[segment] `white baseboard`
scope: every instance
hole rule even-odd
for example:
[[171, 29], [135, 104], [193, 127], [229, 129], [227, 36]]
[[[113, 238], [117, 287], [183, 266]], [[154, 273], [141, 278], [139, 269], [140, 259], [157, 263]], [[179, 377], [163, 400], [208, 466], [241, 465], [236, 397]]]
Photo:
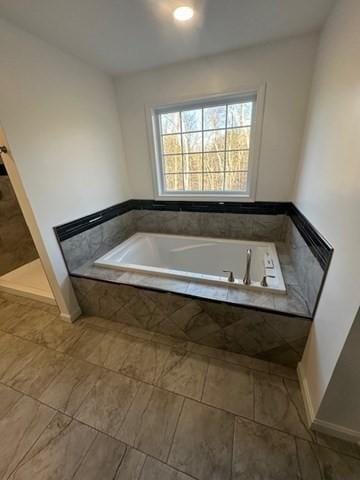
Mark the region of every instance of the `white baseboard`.
[[318, 419], [314, 419], [313, 429], [319, 432], [339, 438], [351, 442], [360, 444], [360, 432], [342, 426], [337, 424]]
[[304, 403], [307, 422], [309, 428], [312, 428], [313, 422], [314, 424], [315, 414], [314, 409], [312, 403], [311, 397], [306, 378], [305, 378], [301, 362], [299, 362], [297, 367], [297, 371], [301, 389], [301, 391]]
[[73, 312], [69, 313], [71, 314], [64, 313], [60, 313], [60, 318], [65, 321], [71, 323], [75, 322], [75, 321], [81, 314], [82, 313], [80, 308], [79, 308]]
[[306, 377], [305, 377], [301, 362], [298, 365], [297, 370], [303, 399], [305, 407], [306, 416], [309, 428], [313, 430], [356, 443], [360, 443], [360, 432], [323, 420], [316, 418], [314, 408], [312, 402], [309, 388]]
[[0, 280], [0, 291], [16, 296], [18, 296], [26, 298], [50, 305], [57, 306], [55, 299], [42, 294], [42, 292], [33, 288], [25, 287], [18, 285], [14, 285], [8, 284]]

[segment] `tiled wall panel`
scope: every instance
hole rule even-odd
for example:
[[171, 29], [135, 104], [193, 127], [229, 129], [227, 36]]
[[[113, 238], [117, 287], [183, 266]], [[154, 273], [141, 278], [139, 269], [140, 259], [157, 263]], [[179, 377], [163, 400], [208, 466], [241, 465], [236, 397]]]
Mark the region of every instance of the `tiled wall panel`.
[[73, 277], [72, 281], [81, 307], [84, 313], [124, 323], [151, 331], [173, 336], [180, 339], [251, 356], [294, 367], [301, 357], [312, 321], [303, 318], [272, 314], [262, 311], [234, 306], [224, 303], [191, 298], [171, 293], [166, 293], [124, 285]]

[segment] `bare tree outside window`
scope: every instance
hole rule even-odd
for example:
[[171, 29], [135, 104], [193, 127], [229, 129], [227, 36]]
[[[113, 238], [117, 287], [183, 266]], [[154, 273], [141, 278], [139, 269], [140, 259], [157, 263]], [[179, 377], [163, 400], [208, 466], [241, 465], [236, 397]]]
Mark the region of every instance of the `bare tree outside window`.
[[255, 100], [240, 101], [207, 106], [191, 107], [163, 113], [158, 113], [159, 131], [159, 139], [161, 154], [163, 192], [168, 193], [187, 193], [246, 192], [248, 188], [249, 154], [251, 146], [251, 133]]

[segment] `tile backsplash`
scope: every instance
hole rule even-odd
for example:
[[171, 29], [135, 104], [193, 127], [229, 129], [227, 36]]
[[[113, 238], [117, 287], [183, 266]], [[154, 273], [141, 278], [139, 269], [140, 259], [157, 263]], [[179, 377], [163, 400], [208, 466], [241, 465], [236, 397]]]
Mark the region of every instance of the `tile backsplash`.
[[294, 269], [300, 286], [307, 302], [310, 311], [313, 312], [315, 308], [325, 273], [303, 238], [295, 226], [290, 219], [287, 220], [286, 245], [287, 245], [291, 263]]
[[265, 215], [243, 214], [219, 213], [210, 213], [171, 211], [137, 210], [134, 213], [134, 219], [137, 231], [196, 236], [200, 236], [265, 241], [283, 241], [286, 235], [287, 219], [286, 215]]

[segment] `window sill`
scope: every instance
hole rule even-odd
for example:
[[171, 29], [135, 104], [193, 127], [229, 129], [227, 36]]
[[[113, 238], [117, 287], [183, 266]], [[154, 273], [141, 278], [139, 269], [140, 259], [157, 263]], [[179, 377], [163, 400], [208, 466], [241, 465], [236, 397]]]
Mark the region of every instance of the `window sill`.
[[213, 195], [209, 194], [202, 195], [180, 194], [182, 195], [174, 194], [174, 195], [166, 193], [167, 194], [159, 194], [155, 196], [155, 200], [163, 200], [186, 201], [204, 201], [225, 202], [227, 201], [232, 202], [236, 201], [241, 202], [255, 202], [255, 198], [247, 194], [237, 194], [221, 195], [217, 194]]

